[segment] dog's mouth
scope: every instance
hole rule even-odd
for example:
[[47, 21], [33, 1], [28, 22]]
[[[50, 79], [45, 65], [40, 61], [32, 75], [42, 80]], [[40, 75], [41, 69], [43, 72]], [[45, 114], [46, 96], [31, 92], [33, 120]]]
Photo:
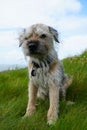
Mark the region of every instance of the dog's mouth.
[[32, 52], [33, 51], [29, 51], [29, 55], [30, 57], [34, 57], [40, 59], [44, 58], [46, 54], [46, 53], [38, 51], [39, 50], [35, 50]]

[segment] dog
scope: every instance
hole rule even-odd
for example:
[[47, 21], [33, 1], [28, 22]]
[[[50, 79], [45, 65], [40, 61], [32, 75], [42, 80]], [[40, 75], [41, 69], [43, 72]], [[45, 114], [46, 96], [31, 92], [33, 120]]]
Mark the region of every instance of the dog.
[[47, 122], [49, 125], [53, 124], [57, 121], [58, 117], [59, 107], [59, 97], [60, 93], [62, 94], [65, 99], [66, 91], [66, 90], [71, 83], [72, 81], [72, 77], [66, 76], [68, 75], [64, 73], [64, 70], [59, 59], [58, 58], [57, 53], [54, 46], [55, 43], [59, 43], [58, 36], [58, 32], [52, 27], [42, 24], [35, 24], [26, 29], [22, 32], [19, 38], [19, 46], [22, 47], [24, 55], [30, 57], [29, 66], [28, 64], [29, 76], [29, 88], [28, 86], [29, 94], [29, 98], [25, 116], [30, 116], [35, 112], [36, 108], [35, 105], [37, 96], [38, 97], [44, 99], [48, 96], [49, 96], [49, 100], [50, 104], [49, 109], [47, 115]]

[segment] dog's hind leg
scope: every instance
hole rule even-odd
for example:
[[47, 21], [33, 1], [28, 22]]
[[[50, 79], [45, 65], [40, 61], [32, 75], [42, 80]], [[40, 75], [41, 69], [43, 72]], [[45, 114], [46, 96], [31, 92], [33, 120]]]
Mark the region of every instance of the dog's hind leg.
[[73, 77], [71, 75], [70, 77], [65, 74], [64, 76], [63, 83], [63, 84], [60, 88], [60, 97], [63, 97], [64, 101], [66, 98], [66, 91], [70, 84], [72, 83]]

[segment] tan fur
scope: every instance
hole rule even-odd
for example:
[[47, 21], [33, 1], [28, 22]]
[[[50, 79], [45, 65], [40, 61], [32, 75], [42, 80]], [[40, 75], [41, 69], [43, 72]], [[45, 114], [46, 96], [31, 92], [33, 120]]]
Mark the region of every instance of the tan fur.
[[50, 73], [56, 70], [58, 65], [58, 61], [56, 59], [53, 63], [53, 64], [50, 65], [49, 69], [49, 73]]
[[30, 33], [29, 40], [38, 40], [39, 35], [34, 33], [32, 33], [31, 35]]
[[29, 94], [30, 92], [29, 96], [29, 100], [26, 112], [26, 115], [32, 115], [35, 111], [35, 107], [36, 99], [37, 91], [37, 87], [35, 87], [31, 82], [29, 85]]
[[47, 116], [48, 122], [50, 124], [51, 124], [55, 121], [57, 120], [58, 116], [58, 109], [59, 105], [58, 107], [59, 97], [59, 92], [58, 94], [59, 90], [58, 89], [60, 88], [56, 87], [54, 83], [52, 83], [51, 85], [50, 83], [49, 92], [50, 105]]

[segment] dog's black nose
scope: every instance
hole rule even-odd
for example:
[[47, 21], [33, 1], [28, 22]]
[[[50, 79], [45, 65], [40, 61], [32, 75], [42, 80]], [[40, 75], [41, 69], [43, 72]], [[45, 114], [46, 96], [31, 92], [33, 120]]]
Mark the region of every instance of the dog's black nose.
[[28, 47], [31, 52], [34, 52], [37, 48], [37, 44], [35, 43], [28, 43]]

